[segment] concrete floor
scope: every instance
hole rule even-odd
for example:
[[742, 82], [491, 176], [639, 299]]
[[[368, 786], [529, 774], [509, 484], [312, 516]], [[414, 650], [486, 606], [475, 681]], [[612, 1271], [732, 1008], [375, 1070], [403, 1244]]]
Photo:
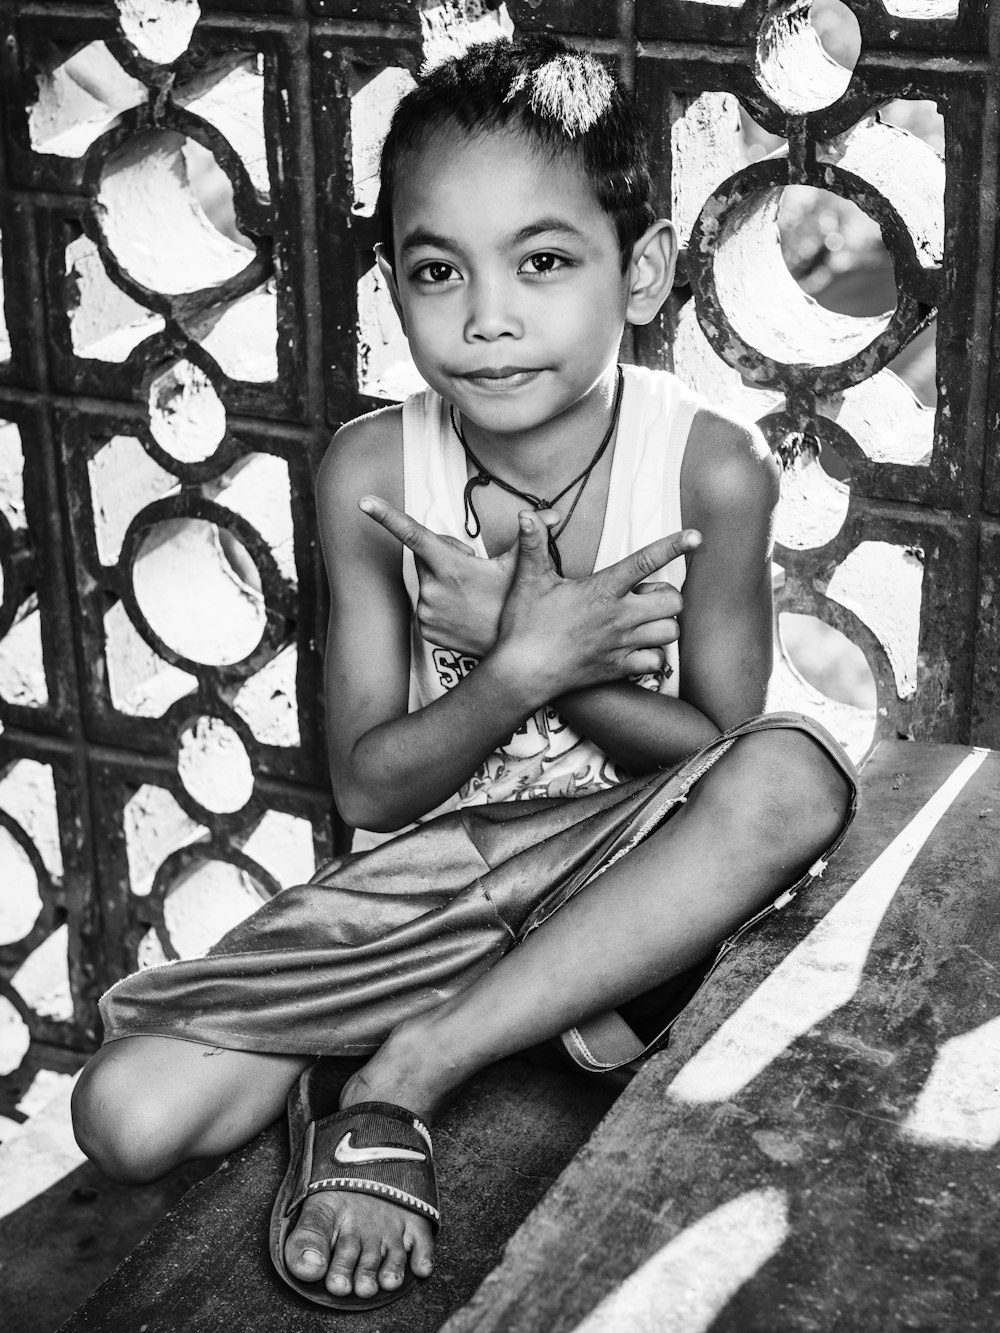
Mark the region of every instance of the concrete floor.
[[61, 1086], [53, 1100], [0, 1144], [0, 1305], [4, 1333], [51, 1333], [78, 1307], [192, 1185], [208, 1173], [212, 1164], [197, 1164], [183, 1168], [155, 1184], [135, 1188], [113, 1183], [84, 1158], [73, 1138], [68, 1114], [73, 1079]]

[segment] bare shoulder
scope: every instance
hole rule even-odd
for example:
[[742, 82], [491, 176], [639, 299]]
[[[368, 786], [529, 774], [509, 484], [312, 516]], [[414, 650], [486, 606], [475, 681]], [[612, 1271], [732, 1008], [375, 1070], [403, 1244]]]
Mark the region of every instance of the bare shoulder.
[[321, 463], [317, 478], [317, 497], [322, 508], [339, 502], [355, 505], [361, 496], [369, 492], [379, 494], [397, 506], [401, 505], [403, 487], [402, 408], [395, 404], [345, 423], [334, 435]]
[[777, 502], [780, 488], [780, 467], [758, 427], [710, 408], [701, 408], [694, 418], [682, 468], [681, 495], [685, 518], [696, 525], [724, 515], [728, 521], [769, 517]]

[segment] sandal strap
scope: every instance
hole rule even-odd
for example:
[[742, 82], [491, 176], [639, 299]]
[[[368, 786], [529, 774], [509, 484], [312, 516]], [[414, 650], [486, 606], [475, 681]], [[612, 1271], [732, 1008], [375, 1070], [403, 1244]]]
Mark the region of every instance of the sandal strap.
[[333, 1177], [311, 1183], [306, 1193], [307, 1196], [323, 1192], [359, 1192], [381, 1197], [400, 1205], [428, 1218], [438, 1228], [440, 1224], [440, 1214], [439, 1210], [417, 1196], [377, 1181], [358, 1178]]
[[364, 1102], [311, 1123], [304, 1138], [300, 1174], [284, 1215], [289, 1216], [312, 1194], [340, 1191], [365, 1193], [386, 1199], [428, 1218], [437, 1229], [440, 1222], [430, 1134], [425, 1124], [415, 1114], [391, 1103]]

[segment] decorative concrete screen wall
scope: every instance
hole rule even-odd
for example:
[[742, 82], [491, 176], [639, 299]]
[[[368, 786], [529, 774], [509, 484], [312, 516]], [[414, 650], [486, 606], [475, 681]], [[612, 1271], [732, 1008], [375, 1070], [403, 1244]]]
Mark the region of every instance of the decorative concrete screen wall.
[[[713, 399], [759, 420], [786, 467], [777, 556], [780, 607], [834, 624], [862, 647], [878, 684], [876, 734], [998, 743], [996, 697], [1000, 401], [988, 382], [994, 327], [997, 36], [991, 49], [985, 4], [962, 0], [854, 0], [851, 16], [837, 1], [769, 3], [764, 0], [520, 0], [515, 4], [420, 0], [3, 0], [1, 212], [5, 329], [0, 370], [0, 748], [0, 1074], [21, 1091], [34, 1070], [59, 1067], [58, 1049], [92, 1044], [100, 990], [139, 963], [190, 953], [347, 841], [331, 809], [324, 752], [320, 649], [324, 598], [312, 505], [312, 479], [331, 427], [417, 383], [371, 257], [376, 153], [392, 103], [424, 59], [473, 25], [478, 32], [555, 30], [621, 67], [652, 120], [661, 203], [673, 210], [684, 246], [676, 294], [658, 324], [636, 335], [626, 355], [675, 370]], [[817, 303], [788, 268], [790, 247], [828, 258], [864, 218], [880, 230], [893, 280], [889, 314], [841, 314]], [[916, 337], [933, 359], [936, 311], [937, 407], [921, 402], [895, 371]], [[859, 35], [849, 56], [828, 55], [816, 33], [839, 15]], [[775, 702], [799, 697], [790, 671], [775, 685]], [[816, 245], [808, 231], [823, 226], [818, 190], [835, 222]]]

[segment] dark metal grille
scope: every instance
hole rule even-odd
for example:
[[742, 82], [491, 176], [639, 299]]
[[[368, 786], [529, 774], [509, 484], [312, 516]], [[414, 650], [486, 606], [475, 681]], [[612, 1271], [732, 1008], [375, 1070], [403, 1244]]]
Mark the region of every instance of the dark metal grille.
[[[0, 834], [6, 883], [0, 890], [0, 1073], [8, 1076], [7, 1114], [38, 1068], [64, 1068], [61, 1051], [94, 1043], [99, 992], [140, 961], [202, 949], [225, 925], [347, 843], [327, 790], [319, 643], [325, 614], [311, 493], [314, 472], [332, 427], [407, 390], [413, 379], [372, 268], [371, 155], [391, 103], [425, 53], [468, 20], [495, 32], [508, 10], [479, 0], [283, 0], [49, 3], [2, 0], [0, 222], [8, 351], [0, 365], [0, 747]], [[652, 121], [661, 203], [678, 217], [684, 248], [676, 292], [657, 325], [637, 333], [625, 352], [644, 364], [672, 367], [716, 400], [759, 421], [787, 468], [777, 558], [784, 572], [779, 605], [833, 623], [863, 648], [879, 687], [875, 734], [998, 744], [1000, 409], [989, 371], [996, 330], [997, 19], [971, 0], [854, 0], [862, 51], [852, 74], [819, 53], [805, 3], [596, 0], [519, 0], [507, 8], [522, 31], [553, 30], [619, 64]], [[777, 228], [783, 187], [807, 186], [855, 204], [879, 225], [893, 268], [896, 310], [884, 321], [818, 312], [784, 266]], [[937, 409], [919, 407], [889, 369], [935, 319]], [[944, 167], [921, 139], [873, 117], [896, 99], [935, 104], [944, 121]], [[733, 128], [740, 116], [779, 149], [752, 160], [737, 150]], [[824, 450], [844, 464], [839, 479], [823, 467]]]

